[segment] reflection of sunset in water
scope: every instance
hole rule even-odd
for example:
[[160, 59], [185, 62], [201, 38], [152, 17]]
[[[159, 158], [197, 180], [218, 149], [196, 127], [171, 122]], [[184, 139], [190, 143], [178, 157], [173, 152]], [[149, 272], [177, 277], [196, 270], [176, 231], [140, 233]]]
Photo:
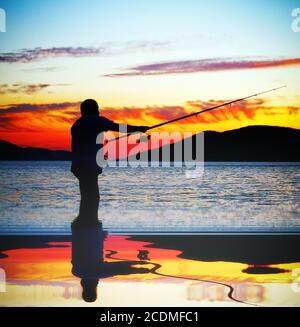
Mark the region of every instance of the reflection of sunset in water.
[[[279, 273], [251, 274], [247, 272], [248, 265], [244, 263], [228, 262], [223, 261], [207, 262], [181, 258], [182, 251], [148, 247], [152, 243], [133, 240], [126, 236], [109, 236], [106, 240], [104, 246], [104, 252], [108, 257], [104, 258], [106, 262], [127, 261], [138, 261], [132, 267], [139, 268], [147, 268], [150, 272], [144, 273], [117, 274], [107, 278], [101, 278], [98, 286], [99, 298], [94, 304], [99, 306], [168, 305], [189, 306], [214, 305], [244, 305], [234, 301], [228, 297], [230, 285], [234, 290], [233, 297], [239, 301], [262, 305], [300, 305], [300, 294], [292, 291], [291, 284], [293, 280], [291, 273], [294, 268], [300, 268], [300, 263], [291, 263], [272, 265], [272, 268], [279, 268], [283, 270]], [[0, 259], [0, 267], [5, 270], [7, 278], [7, 293], [0, 293], [0, 305], [82, 305], [79, 279], [71, 274], [71, 242], [48, 242], [46, 247], [40, 247], [28, 249], [13, 249], [2, 252], [8, 256]]]

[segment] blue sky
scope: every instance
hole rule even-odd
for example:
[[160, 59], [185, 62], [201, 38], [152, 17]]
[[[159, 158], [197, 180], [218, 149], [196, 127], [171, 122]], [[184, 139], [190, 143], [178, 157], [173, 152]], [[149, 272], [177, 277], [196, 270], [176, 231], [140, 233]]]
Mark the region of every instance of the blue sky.
[[246, 107], [237, 109], [229, 116], [209, 117], [208, 122], [185, 122], [185, 129], [191, 131], [206, 129], [222, 131], [253, 124], [262, 124], [300, 128], [300, 34], [292, 31], [292, 10], [300, 5], [300, 0], [291, 0], [147, 0], [0, 0], [0, 7], [7, 12], [7, 31], [0, 34], [0, 110], [0, 137], [10, 140], [18, 144], [47, 146], [67, 148], [69, 140], [69, 127], [78, 112], [78, 103], [86, 98], [95, 98], [110, 118], [133, 124], [156, 124], [175, 114], [185, 114], [211, 103], [222, 102], [284, 85], [289, 87], [267, 95], [256, 103], [247, 103]]
[[[7, 16], [7, 33], [0, 33], [0, 55], [9, 52], [20, 53], [21, 49], [31, 50], [39, 47], [49, 49], [50, 55], [25, 62], [19, 60], [15, 63], [0, 62], [0, 84], [29, 83], [34, 84], [43, 83], [67, 85], [62, 92], [61, 87], [48, 93], [47, 98], [64, 99], [68, 100], [101, 91], [103, 102], [107, 105], [141, 105], [180, 102], [200, 97], [208, 99], [214, 97], [216, 87], [221, 98], [229, 98], [256, 88], [258, 78], [261, 84], [261, 88], [290, 83], [289, 94], [294, 94], [299, 80], [295, 76], [295, 68], [280, 69], [253, 71], [237, 71], [213, 73], [205, 71], [196, 75], [178, 74], [156, 77], [109, 79], [103, 76], [118, 74], [142, 65], [218, 58], [222, 61], [232, 58], [251, 60], [290, 58], [300, 57], [300, 33], [293, 33], [291, 29], [292, 9], [300, 5], [298, 0], [249, 0], [245, 1], [231, 0], [154, 0], [148, 1], [126, 0], [0, 0], [0, 7], [5, 9]], [[65, 48], [69, 51], [77, 47], [100, 49], [101, 54], [92, 56], [52, 55], [53, 48]], [[40, 101], [46, 99], [43, 92], [28, 95], [28, 100]], [[24, 97], [10, 94], [4, 98], [4, 102], [17, 101], [22, 101]], [[173, 92], [180, 87], [181, 92]]]
[[[7, 33], [0, 33], [0, 43], [1, 51], [10, 51], [24, 48], [57, 46], [98, 45], [104, 42], [124, 42], [138, 40], [182, 41], [188, 39], [187, 44], [191, 49], [191, 57], [193, 49], [205, 51], [206, 47], [205, 41], [215, 40], [216, 46], [220, 41], [222, 46], [214, 49], [216, 56], [226, 54], [241, 55], [267, 55], [296, 56], [300, 51], [299, 35], [291, 32], [291, 12], [293, 8], [300, 6], [299, 1], [273, 0], [254, 0], [245, 1], [229, 0], [225, 1], [219, 0], [204, 1], [194, 0], [153, 0], [149, 1], [117, 0], [98, 1], [68, 0], [0, 0], [0, 6], [6, 10], [7, 16]], [[237, 44], [241, 45], [239, 49], [233, 45]]]

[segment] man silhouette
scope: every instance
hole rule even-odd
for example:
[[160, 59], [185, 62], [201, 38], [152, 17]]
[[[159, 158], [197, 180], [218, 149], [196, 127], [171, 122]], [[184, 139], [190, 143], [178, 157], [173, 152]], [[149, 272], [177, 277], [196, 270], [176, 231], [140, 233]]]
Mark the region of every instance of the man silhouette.
[[[71, 261], [72, 265], [72, 274], [81, 279], [80, 283], [82, 287], [82, 299], [87, 302], [94, 302], [97, 298], [97, 287], [100, 279], [123, 275], [138, 274], [144, 274], [152, 272], [149, 269], [140, 265], [146, 265], [149, 263], [137, 256], [138, 260], [130, 260], [113, 258], [112, 262], [103, 260], [106, 258], [111, 258], [112, 255], [118, 255], [118, 251], [104, 250], [105, 241], [108, 236], [107, 233], [102, 230], [102, 226], [99, 224], [90, 226], [79, 224], [71, 224], [72, 236], [72, 257]], [[135, 265], [139, 265], [139, 267], [135, 267]]]
[[[112, 131], [119, 131], [119, 124], [99, 115], [99, 108], [97, 102], [92, 99], [87, 99], [81, 103], [81, 116], [73, 125], [71, 129], [72, 139], [72, 164], [71, 171], [76, 176], [79, 181], [79, 185], [81, 197], [80, 207], [78, 221], [86, 223], [98, 223], [99, 190], [98, 185], [98, 175], [102, 173], [102, 169], [97, 165], [96, 158], [97, 151], [103, 146], [100, 144], [96, 144], [96, 139], [98, 134], [109, 130]], [[127, 125], [127, 132], [144, 132], [149, 128], [145, 126], [133, 126]]]

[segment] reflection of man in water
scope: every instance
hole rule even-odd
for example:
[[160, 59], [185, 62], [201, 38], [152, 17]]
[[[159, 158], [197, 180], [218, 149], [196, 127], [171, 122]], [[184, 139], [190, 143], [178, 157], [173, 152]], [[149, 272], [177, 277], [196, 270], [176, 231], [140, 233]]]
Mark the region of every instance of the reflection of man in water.
[[105, 278], [122, 275], [137, 274], [145, 274], [150, 272], [149, 268], [138, 267], [134, 267], [134, 265], [140, 264], [145, 264], [145, 261], [126, 260], [126, 259], [121, 260], [115, 259], [111, 257], [111, 254], [119, 255], [116, 251], [107, 250], [110, 254], [106, 254], [106, 257], [114, 261], [108, 262], [104, 262], [104, 243], [107, 236], [107, 233], [103, 231], [101, 225], [91, 226], [83, 225], [78, 223], [76, 224], [72, 224], [72, 274], [81, 279], [82, 293], [83, 300], [87, 302], [94, 302], [97, 298], [97, 288], [100, 278]]
[[[96, 164], [96, 154], [102, 145], [96, 144], [96, 139], [98, 134], [109, 130], [114, 131], [119, 131], [119, 124], [116, 123], [104, 117], [99, 116], [99, 108], [97, 102], [91, 99], [87, 99], [81, 103], [81, 116], [73, 125], [71, 129], [72, 137], [72, 166], [71, 170], [78, 179], [79, 183], [81, 198], [79, 217], [80, 221], [89, 222], [94, 223], [98, 221], [99, 192], [98, 183], [98, 175], [102, 173], [102, 169]], [[133, 126], [127, 125], [127, 132], [145, 132], [148, 128], [144, 126]]]

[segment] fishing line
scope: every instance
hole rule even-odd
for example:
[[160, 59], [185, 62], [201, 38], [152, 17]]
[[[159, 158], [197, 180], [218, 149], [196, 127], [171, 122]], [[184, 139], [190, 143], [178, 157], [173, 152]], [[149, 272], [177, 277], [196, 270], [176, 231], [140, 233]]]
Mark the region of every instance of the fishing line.
[[[234, 287], [232, 285], [220, 282], [209, 280], [203, 280], [198, 278], [186, 277], [169, 275], [157, 272], [158, 269], [162, 267], [160, 264], [150, 261], [148, 261], [140, 260], [139, 263], [144, 264], [151, 264], [155, 266], [151, 269], [150, 268], [150, 273], [161, 276], [166, 277], [181, 279], [188, 280], [197, 281], [215, 284], [224, 286], [230, 289], [227, 295], [230, 299], [236, 302], [258, 307], [264, 307], [262, 305], [247, 302], [238, 299], [233, 296], [234, 291]], [[114, 260], [125, 261], [133, 261], [131, 260], [122, 258], [114, 257], [113, 256], [113, 255], [118, 253], [118, 251], [110, 250], [105, 250], [110, 252], [104, 257], [109, 258]]]

